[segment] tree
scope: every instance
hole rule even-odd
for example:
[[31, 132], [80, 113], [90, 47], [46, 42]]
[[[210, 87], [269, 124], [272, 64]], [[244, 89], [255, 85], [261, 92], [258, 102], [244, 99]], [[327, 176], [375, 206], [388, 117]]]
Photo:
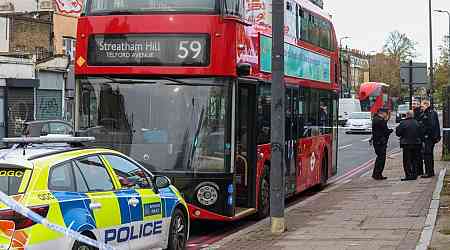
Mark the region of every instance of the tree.
[[434, 85], [435, 93], [435, 102], [438, 103], [442, 104], [445, 98], [446, 90], [446, 86], [448, 85], [450, 76], [449, 73], [449, 69], [448, 58], [449, 52], [448, 48], [449, 42], [447, 38], [445, 38], [442, 46], [439, 47], [440, 53], [440, 55], [438, 63], [436, 63], [435, 68], [435, 87]]
[[398, 31], [390, 32], [383, 47], [383, 51], [385, 54], [398, 60], [401, 62], [406, 62], [413, 59], [417, 56], [415, 47], [417, 44], [416, 42], [407, 37], [407, 35]]
[[400, 61], [393, 57], [382, 53], [379, 53], [371, 58], [370, 62], [371, 72], [371, 81], [380, 82], [385, 83], [390, 85], [389, 91], [389, 95], [392, 96], [397, 97], [401, 96], [400, 73]]

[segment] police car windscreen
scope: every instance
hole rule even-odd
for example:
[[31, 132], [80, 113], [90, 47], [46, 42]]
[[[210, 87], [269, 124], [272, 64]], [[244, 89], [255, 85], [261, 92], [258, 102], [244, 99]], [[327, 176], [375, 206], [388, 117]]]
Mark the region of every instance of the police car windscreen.
[[0, 166], [0, 191], [8, 195], [15, 195], [19, 193], [19, 189], [27, 183], [22, 184], [22, 182], [24, 178], [26, 169], [16, 168], [2, 168], [2, 166]]

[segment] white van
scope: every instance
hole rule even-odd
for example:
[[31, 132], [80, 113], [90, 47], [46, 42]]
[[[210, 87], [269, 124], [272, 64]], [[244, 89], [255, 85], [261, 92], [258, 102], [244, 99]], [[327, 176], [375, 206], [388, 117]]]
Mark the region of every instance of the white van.
[[361, 112], [361, 105], [359, 100], [358, 99], [350, 98], [341, 98], [343, 99], [339, 99], [339, 124], [344, 125], [345, 125], [350, 116], [353, 112]]

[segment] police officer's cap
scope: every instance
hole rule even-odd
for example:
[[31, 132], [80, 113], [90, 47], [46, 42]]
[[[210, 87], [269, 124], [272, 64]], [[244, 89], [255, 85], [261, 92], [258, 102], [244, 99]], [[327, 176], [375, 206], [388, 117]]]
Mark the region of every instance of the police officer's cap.
[[386, 108], [380, 108], [378, 112], [379, 113], [387, 113], [390, 111]]

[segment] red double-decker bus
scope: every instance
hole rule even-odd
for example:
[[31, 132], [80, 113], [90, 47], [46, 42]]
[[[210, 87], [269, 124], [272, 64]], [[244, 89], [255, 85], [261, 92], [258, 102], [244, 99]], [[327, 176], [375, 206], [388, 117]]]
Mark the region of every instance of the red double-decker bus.
[[[271, 0], [87, 0], [85, 10], [78, 22], [76, 68], [77, 89], [76, 94], [76, 128], [84, 134], [97, 137], [97, 145], [113, 147], [131, 156], [153, 172], [169, 176], [188, 202], [191, 218], [224, 221], [232, 221], [254, 213], [263, 218], [269, 211], [269, 173], [270, 165], [271, 48]], [[318, 184], [323, 184], [336, 172], [338, 72], [338, 54], [334, 29], [329, 16], [320, 8], [306, 0], [287, 0], [286, 5], [286, 42], [285, 46], [286, 76], [286, 195], [291, 196]]]
[[389, 85], [384, 83], [376, 82], [369, 82], [361, 84], [358, 95], [361, 105], [362, 111], [374, 113], [378, 112], [379, 109], [384, 108], [392, 112], [392, 103], [389, 97], [388, 91]]

